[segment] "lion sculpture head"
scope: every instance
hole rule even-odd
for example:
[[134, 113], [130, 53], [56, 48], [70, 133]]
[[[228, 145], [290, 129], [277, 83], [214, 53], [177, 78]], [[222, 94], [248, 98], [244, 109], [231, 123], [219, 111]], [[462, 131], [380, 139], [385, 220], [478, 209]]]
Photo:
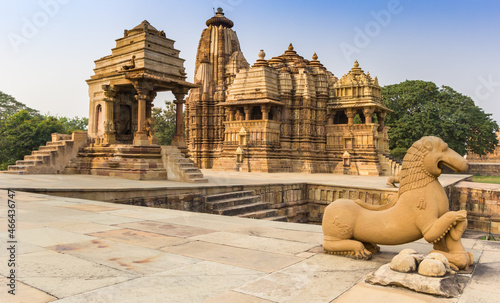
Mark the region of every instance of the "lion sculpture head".
[[400, 174], [400, 179], [399, 196], [407, 191], [414, 189], [421, 188], [433, 181], [441, 175], [443, 164], [458, 172], [462, 172], [467, 170], [468, 164], [465, 159], [453, 150], [449, 148], [447, 144], [440, 138], [431, 136], [426, 136], [415, 142], [409, 149], [403, 160], [402, 168]]

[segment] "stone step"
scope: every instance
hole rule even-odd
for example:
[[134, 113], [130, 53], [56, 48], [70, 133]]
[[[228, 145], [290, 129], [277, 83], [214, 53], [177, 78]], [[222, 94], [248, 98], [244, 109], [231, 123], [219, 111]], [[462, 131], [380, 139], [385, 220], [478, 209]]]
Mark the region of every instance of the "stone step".
[[237, 197], [224, 199], [215, 201], [207, 202], [206, 205], [207, 209], [212, 211], [213, 210], [217, 210], [230, 207], [235, 206], [254, 203], [259, 202], [260, 198], [260, 196], [245, 196], [241, 197]]
[[48, 142], [47, 141], [46, 146], [61, 146], [65, 145], [66, 141], [56, 141], [54, 142], [50, 141], [52, 142]]
[[222, 215], [233, 216], [239, 215], [264, 209], [268, 207], [268, 203], [264, 202], [256, 202], [256, 203], [234, 206], [216, 210], [214, 213]]
[[194, 161], [190, 159], [182, 157], [178, 157], [180, 158], [174, 158], [174, 162], [176, 163], [189, 164], [187, 163], [191, 164], [194, 164]]
[[0, 174], [24, 174], [24, 171], [10, 171], [6, 170], [8, 171], [0, 171]]
[[288, 218], [285, 216], [272, 216], [274, 217], [270, 217], [262, 218], [262, 220], [274, 221], [287, 222], [288, 222]]
[[239, 215], [239, 217], [256, 219], [260, 219], [272, 217], [276, 217], [277, 213], [277, 210], [273, 209], [263, 209], [265, 210], [261, 210], [254, 212], [248, 213], [242, 214], [244, 215]]
[[208, 183], [208, 179], [204, 178], [196, 178], [194, 179], [190, 179], [190, 182], [199, 183]]
[[252, 196], [254, 195], [254, 191], [248, 190], [250, 191], [238, 191], [225, 193], [213, 194], [204, 196], [205, 202], [211, 202], [219, 200], [234, 198], [239, 197], [248, 196]]
[[33, 161], [35, 160], [40, 161], [47, 162], [49, 161], [51, 157], [50, 154], [36, 154], [34, 155], [28, 155], [24, 157], [24, 160]]
[[16, 165], [9, 165], [8, 167], [8, 171], [26, 171], [27, 167], [28, 166]]
[[16, 165], [21, 166], [29, 166], [42, 165], [43, 163], [43, 161], [39, 160], [17, 160], [16, 163]]
[[198, 173], [185, 173], [185, 174], [190, 180], [193, 179], [199, 179], [204, 177], [202, 173], [200, 172], [196, 172]]
[[53, 146], [41, 146], [39, 147], [39, 151], [58, 151], [59, 147], [60, 148], [64, 146], [58, 146], [60, 145], [55, 146], [55, 145]]
[[55, 150], [35, 150], [34, 152], [33, 150], [31, 155], [48, 155], [50, 156], [55, 154], [58, 152]]
[[187, 174], [189, 174], [194, 173], [201, 174], [201, 171], [197, 168], [192, 166], [192, 165], [189, 167], [180, 167], [181, 171], [182, 171]]

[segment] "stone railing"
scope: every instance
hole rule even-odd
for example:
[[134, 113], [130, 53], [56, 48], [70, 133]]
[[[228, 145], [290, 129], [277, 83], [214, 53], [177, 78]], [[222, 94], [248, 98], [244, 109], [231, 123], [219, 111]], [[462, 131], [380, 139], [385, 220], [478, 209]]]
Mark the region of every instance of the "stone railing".
[[450, 207], [453, 210], [467, 210], [468, 214], [468, 228], [471, 229], [500, 234], [500, 185], [496, 184], [477, 183], [473, 182], [463, 181], [458, 183], [453, 187], [451, 192]]
[[[248, 121], [242, 120], [244, 121], [230, 121], [224, 122], [225, 126], [225, 141], [229, 144], [237, 144], [241, 141], [241, 136], [247, 136], [248, 144], [266, 144], [279, 143], [280, 139], [280, 130], [281, 122], [272, 120], [252, 120]], [[244, 134], [240, 131], [244, 128], [246, 132]]]

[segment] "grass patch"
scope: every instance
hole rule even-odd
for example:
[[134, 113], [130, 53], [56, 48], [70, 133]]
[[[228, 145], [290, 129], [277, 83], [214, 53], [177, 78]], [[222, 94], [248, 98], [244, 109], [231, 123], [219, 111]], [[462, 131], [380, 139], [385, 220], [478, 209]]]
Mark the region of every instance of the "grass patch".
[[496, 241], [500, 241], [500, 239], [498, 237], [496, 238], [491, 235], [492, 236], [483, 236], [479, 239], [481, 240]]
[[486, 176], [477, 175], [473, 176], [473, 181], [476, 182], [481, 183], [485, 183], [500, 184], [500, 176]]

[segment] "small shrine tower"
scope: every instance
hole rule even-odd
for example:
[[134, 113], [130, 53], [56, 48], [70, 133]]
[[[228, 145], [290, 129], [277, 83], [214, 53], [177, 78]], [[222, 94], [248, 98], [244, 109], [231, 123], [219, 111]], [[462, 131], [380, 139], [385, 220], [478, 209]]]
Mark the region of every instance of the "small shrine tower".
[[336, 97], [328, 105], [327, 142], [327, 149], [336, 154], [342, 154], [343, 166], [336, 169], [337, 173], [372, 175], [381, 175], [380, 162], [385, 162], [384, 155], [389, 154], [388, 135], [388, 127], [384, 125], [385, 115], [392, 111], [383, 105], [380, 86], [377, 77], [372, 78], [369, 73], [365, 73], [359, 66], [356, 60], [351, 70], [332, 86]]
[[191, 157], [200, 168], [212, 168], [214, 159], [219, 158], [224, 138], [224, 108], [218, 105], [225, 102], [227, 86], [232, 83], [237, 72], [241, 69], [249, 66], [240, 49], [240, 45], [236, 32], [232, 30], [233, 22], [225, 17], [222, 9], [218, 8], [214, 16], [206, 21], [206, 27], [202, 32], [198, 47], [195, 68], [195, 83], [201, 87], [191, 90], [187, 102], [185, 115], [186, 127], [186, 138]]
[[125, 30], [123, 37], [116, 40], [116, 47], [112, 49], [112, 54], [95, 61], [96, 66], [94, 70], [95, 74], [88, 80], [90, 101], [88, 134], [96, 145], [123, 144], [131, 144], [137, 146], [144, 146], [156, 144], [151, 132], [151, 114], [152, 102], [158, 91], [172, 91], [176, 98], [177, 110], [177, 129], [174, 141], [177, 145], [182, 145], [182, 104], [189, 89], [197, 86], [185, 81], [186, 75], [183, 65], [184, 60], [178, 57], [180, 52], [173, 47], [174, 41], [165, 37], [165, 32], [156, 30], [147, 20], [130, 30]]

